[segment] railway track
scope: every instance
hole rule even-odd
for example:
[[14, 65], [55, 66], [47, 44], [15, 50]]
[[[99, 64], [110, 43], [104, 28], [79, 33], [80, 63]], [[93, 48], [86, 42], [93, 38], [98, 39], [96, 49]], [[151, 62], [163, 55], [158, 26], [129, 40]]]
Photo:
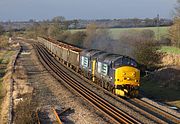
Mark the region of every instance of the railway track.
[[[85, 87], [79, 82], [74, 79], [70, 76], [68, 75], [67, 77], [66, 71], [63, 71], [60, 66], [63, 66], [56, 61], [52, 61], [53, 59], [55, 60], [52, 56], [48, 54], [47, 50], [45, 50], [42, 46], [34, 45], [35, 49], [36, 48], [39, 58], [45, 67], [53, 73], [53, 74], [58, 80], [66, 82], [65, 85], [71, 89], [76, 92], [80, 95], [85, 99], [97, 109], [103, 113], [116, 123], [143, 123], [134, 118], [133, 118], [128, 114], [122, 111], [121, 111], [115, 106], [106, 100], [102, 98], [101, 97]], [[172, 115], [168, 113], [164, 112], [160, 112], [160, 109], [158, 112], [158, 108], [154, 109], [153, 109], [152, 105], [149, 104], [149, 106], [139, 100], [140, 99], [125, 100], [114, 95], [101, 88], [104, 92], [108, 92], [106, 93], [111, 96], [119, 102], [122, 102], [127, 105], [134, 110], [140, 113], [148, 118], [152, 120], [156, 123], [179, 123], [179, 118]], [[146, 109], [149, 108], [149, 110]]]
[[158, 116], [160, 118], [165, 120], [169, 123], [178, 123], [176, 124], [180, 123], [180, 119], [176, 114], [176, 116], [169, 113], [161, 109], [146, 102], [136, 98], [132, 99], [129, 100], [129, 101], [134, 104], [138, 104], [136, 105], [147, 110], [145, 111], [149, 111], [148, 112], [153, 114], [154, 115]]
[[41, 47], [37, 45], [33, 45], [36, 49], [40, 60], [43, 64], [49, 71], [50, 69], [52, 74], [59, 80], [65, 82], [65, 85], [75, 92], [76, 92], [86, 100], [93, 106], [104, 114], [115, 123], [128, 123], [134, 124], [134, 123], [138, 124], [142, 123], [140, 122], [139, 121], [132, 117], [128, 114], [122, 111], [104, 99], [100, 96], [88, 89], [79, 82], [71, 77], [66, 72], [61, 69], [59, 63], [55, 62], [57, 61], [52, 61], [53, 59], [53, 57], [47, 53], [48, 52]]
[[170, 123], [179, 124], [180, 122], [180, 115], [175, 115], [168, 112], [162, 109], [160, 109], [160, 108], [149, 103], [140, 99], [141, 98], [125, 99], [121, 98], [114, 95], [103, 89], [106, 94], [112, 97], [117, 100], [117, 101], [127, 105], [128, 106], [132, 109], [139, 112], [140, 113], [146, 116], [146, 117], [151, 119], [157, 123]]

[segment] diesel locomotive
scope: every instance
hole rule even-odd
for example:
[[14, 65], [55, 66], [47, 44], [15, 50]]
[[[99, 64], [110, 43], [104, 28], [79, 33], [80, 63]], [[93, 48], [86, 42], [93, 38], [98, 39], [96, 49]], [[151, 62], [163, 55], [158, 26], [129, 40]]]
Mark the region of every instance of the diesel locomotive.
[[128, 97], [134, 97], [138, 96], [140, 84], [140, 71], [137, 67], [137, 62], [133, 59], [127, 56], [116, 54], [109, 53], [107, 52], [94, 49], [84, 49], [80, 48], [61, 42], [48, 38], [38, 37], [38, 41], [42, 44], [55, 56], [63, 63], [70, 67], [87, 78], [91, 80], [95, 83], [106, 89], [119, 96]]

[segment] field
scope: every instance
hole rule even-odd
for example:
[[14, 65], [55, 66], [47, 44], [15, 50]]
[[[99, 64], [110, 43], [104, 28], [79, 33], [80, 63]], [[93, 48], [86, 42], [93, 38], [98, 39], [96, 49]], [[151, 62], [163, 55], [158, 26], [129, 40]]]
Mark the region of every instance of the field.
[[[119, 39], [119, 35], [124, 31], [133, 30], [140, 30], [149, 29], [155, 32], [155, 35], [157, 39], [161, 37], [162, 36], [167, 36], [168, 32], [168, 28], [170, 27], [159, 27], [159, 29], [156, 27], [147, 27], [143, 28], [110, 28], [109, 30], [113, 39]], [[83, 31], [86, 29], [81, 29], [75, 30], [77, 29], [73, 30], [75, 29], [71, 30], [69, 30], [73, 33], [79, 31]]]
[[180, 54], [180, 49], [175, 47], [169, 46], [162, 46], [160, 50], [162, 52], [164, 52], [172, 54]]
[[160, 37], [159, 38], [162, 36], [167, 36], [168, 32], [168, 27], [160, 27], [159, 29], [156, 27], [147, 27], [145, 28], [111, 28], [110, 30], [111, 34], [114, 39], [118, 39], [120, 34], [122, 33], [120, 32], [131, 30], [136, 30], [140, 31], [141, 30], [148, 29], [154, 31], [155, 33], [156, 38]]

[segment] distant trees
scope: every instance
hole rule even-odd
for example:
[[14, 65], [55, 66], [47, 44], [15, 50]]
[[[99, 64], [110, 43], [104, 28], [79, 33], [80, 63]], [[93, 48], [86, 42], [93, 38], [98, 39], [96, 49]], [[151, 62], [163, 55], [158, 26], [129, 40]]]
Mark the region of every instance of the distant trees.
[[47, 37], [48, 35], [48, 37], [57, 38], [59, 34], [61, 34], [63, 32], [62, 21], [64, 21], [64, 18], [62, 17], [56, 17], [54, 18], [53, 18], [51, 22], [45, 20], [41, 22], [33, 22], [33, 26], [31, 26], [31, 27], [27, 29], [28, 34], [26, 35], [29, 37], [36, 38], [38, 36], [43, 36]]

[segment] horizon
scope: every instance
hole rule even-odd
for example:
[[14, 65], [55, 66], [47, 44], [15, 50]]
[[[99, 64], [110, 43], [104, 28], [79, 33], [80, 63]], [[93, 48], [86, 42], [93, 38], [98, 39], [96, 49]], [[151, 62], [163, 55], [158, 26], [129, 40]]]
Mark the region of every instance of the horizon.
[[[130, 19], [136, 19], [134, 18], [116, 18], [112, 19], [104, 18], [105, 19], [101, 18], [103, 19], [77, 19], [75, 20], [89, 21], [105, 20], [122, 20], [125, 19], [123, 20]], [[32, 19], [30, 19], [28, 20], [13, 20], [15, 21], [11, 20], [3, 21], [0, 20], [0, 22], [4, 23], [11, 22], [29, 22], [31, 20], [32, 20]], [[47, 21], [51, 21], [54, 17], [50, 19], [36, 20], [34, 18], [33, 21], [34, 22], [40, 22]], [[142, 20], [147, 19], [153, 19], [158, 17], [156, 16], [153, 18], [135, 18], [138, 19]], [[72, 21], [76, 19], [66, 19], [65, 17], [65, 21]], [[173, 20], [174, 19], [168, 18], [158, 18], [161, 19]]]

